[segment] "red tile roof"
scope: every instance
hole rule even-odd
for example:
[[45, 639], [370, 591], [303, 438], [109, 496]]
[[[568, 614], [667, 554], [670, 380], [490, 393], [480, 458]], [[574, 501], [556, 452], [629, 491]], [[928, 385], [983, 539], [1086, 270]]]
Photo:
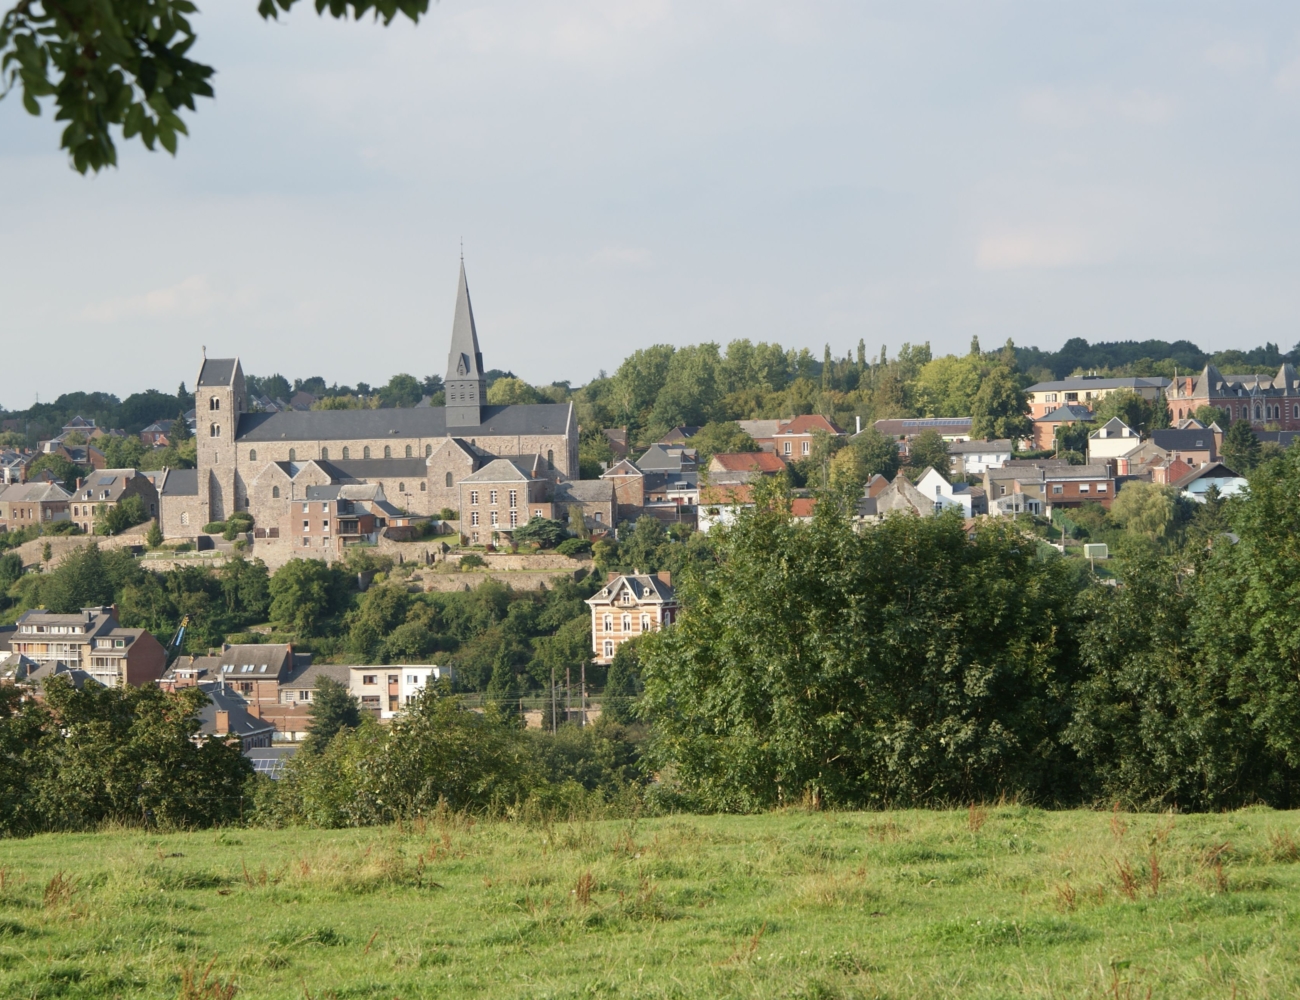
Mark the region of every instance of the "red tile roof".
[[700, 503], [705, 504], [748, 504], [753, 502], [753, 487], [749, 484], [736, 484], [734, 485], [706, 486], [701, 491]]
[[785, 469], [786, 465], [782, 458], [772, 452], [754, 452], [750, 453], [733, 453], [717, 454], [713, 456], [713, 461], [718, 463], [722, 471], [738, 472], [745, 471], [756, 471], [762, 473], [776, 473]]
[[815, 430], [821, 430], [836, 435], [844, 434], [843, 430], [819, 414], [798, 416], [787, 422], [783, 422], [778, 434], [807, 434]]
[[799, 518], [808, 518], [812, 516], [815, 507], [817, 503], [817, 498], [793, 498], [791, 502], [791, 512], [794, 517]]

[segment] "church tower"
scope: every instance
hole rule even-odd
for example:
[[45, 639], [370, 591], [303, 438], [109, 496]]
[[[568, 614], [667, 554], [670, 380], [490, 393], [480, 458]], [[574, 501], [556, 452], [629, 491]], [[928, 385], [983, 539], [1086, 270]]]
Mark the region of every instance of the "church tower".
[[450, 353], [445, 383], [446, 405], [446, 424], [449, 432], [454, 429], [478, 427], [482, 421], [481, 407], [486, 403], [486, 385], [463, 261], [460, 270]]
[[207, 518], [212, 521], [224, 520], [237, 510], [247, 508], [247, 501], [241, 502], [242, 485], [237, 474], [236, 443], [240, 417], [247, 409], [244, 377], [239, 359], [212, 359], [205, 356], [195, 385], [196, 453], [199, 476], [199, 496], [207, 500]]

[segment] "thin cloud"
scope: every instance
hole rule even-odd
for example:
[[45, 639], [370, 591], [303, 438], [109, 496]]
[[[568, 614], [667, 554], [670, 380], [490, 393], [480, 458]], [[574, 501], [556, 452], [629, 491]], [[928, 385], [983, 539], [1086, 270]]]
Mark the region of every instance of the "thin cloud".
[[97, 323], [113, 323], [128, 319], [145, 318], [160, 319], [193, 318], [209, 313], [218, 305], [219, 298], [205, 275], [193, 275], [174, 285], [133, 296], [111, 298], [87, 305], [78, 313], [81, 319]]
[[976, 253], [976, 265], [983, 270], [1006, 270], [1032, 268], [1062, 268], [1086, 263], [1090, 256], [1084, 241], [1076, 235], [1028, 231], [1019, 231], [987, 236], [979, 242]]

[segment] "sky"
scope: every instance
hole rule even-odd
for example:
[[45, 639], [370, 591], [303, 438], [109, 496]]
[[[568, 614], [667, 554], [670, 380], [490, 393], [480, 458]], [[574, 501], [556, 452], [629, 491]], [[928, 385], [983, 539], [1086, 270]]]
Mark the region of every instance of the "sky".
[[176, 157], [120, 142], [119, 168], [84, 178], [67, 166], [50, 113], [33, 119], [13, 96], [0, 103], [0, 406], [16, 409], [75, 390], [127, 393], [193, 383], [202, 353], [241, 357], [245, 372], [378, 384], [400, 370], [419, 376], [445, 371], [462, 241], [484, 361], [533, 382], [585, 382], [641, 346], [752, 338], [842, 355], [864, 338], [870, 354], [928, 340], [936, 354], [1013, 341], [1052, 350], [1068, 339], [1191, 339], [1207, 351], [1300, 341], [1300, 5], [1292, 2], [928, 0], [441, 0], [419, 25], [321, 20], [306, 3], [276, 24], [256, 17], [256, 0], [201, 1], [194, 57], [217, 67], [215, 100], [201, 101]]

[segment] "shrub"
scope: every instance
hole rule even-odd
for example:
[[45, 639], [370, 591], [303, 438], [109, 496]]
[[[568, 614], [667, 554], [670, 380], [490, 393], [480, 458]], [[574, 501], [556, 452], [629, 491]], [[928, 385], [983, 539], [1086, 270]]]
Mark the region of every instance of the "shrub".
[[203, 528], [203, 532], [207, 534], [221, 534], [226, 530], [227, 522], [221, 521], [216, 521], [207, 523]]
[[458, 520], [459, 516], [458, 512], [452, 508], [444, 507], [439, 513], [439, 519], [446, 521]]
[[560, 543], [555, 550], [558, 554], [575, 558], [591, 552], [592, 544], [589, 539], [569, 538]]
[[462, 556], [460, 560], [459, 565], [462, 571], [468, 569], [483, 568], [487, 566], [486, 560], [475, 553], [469, 553]]

